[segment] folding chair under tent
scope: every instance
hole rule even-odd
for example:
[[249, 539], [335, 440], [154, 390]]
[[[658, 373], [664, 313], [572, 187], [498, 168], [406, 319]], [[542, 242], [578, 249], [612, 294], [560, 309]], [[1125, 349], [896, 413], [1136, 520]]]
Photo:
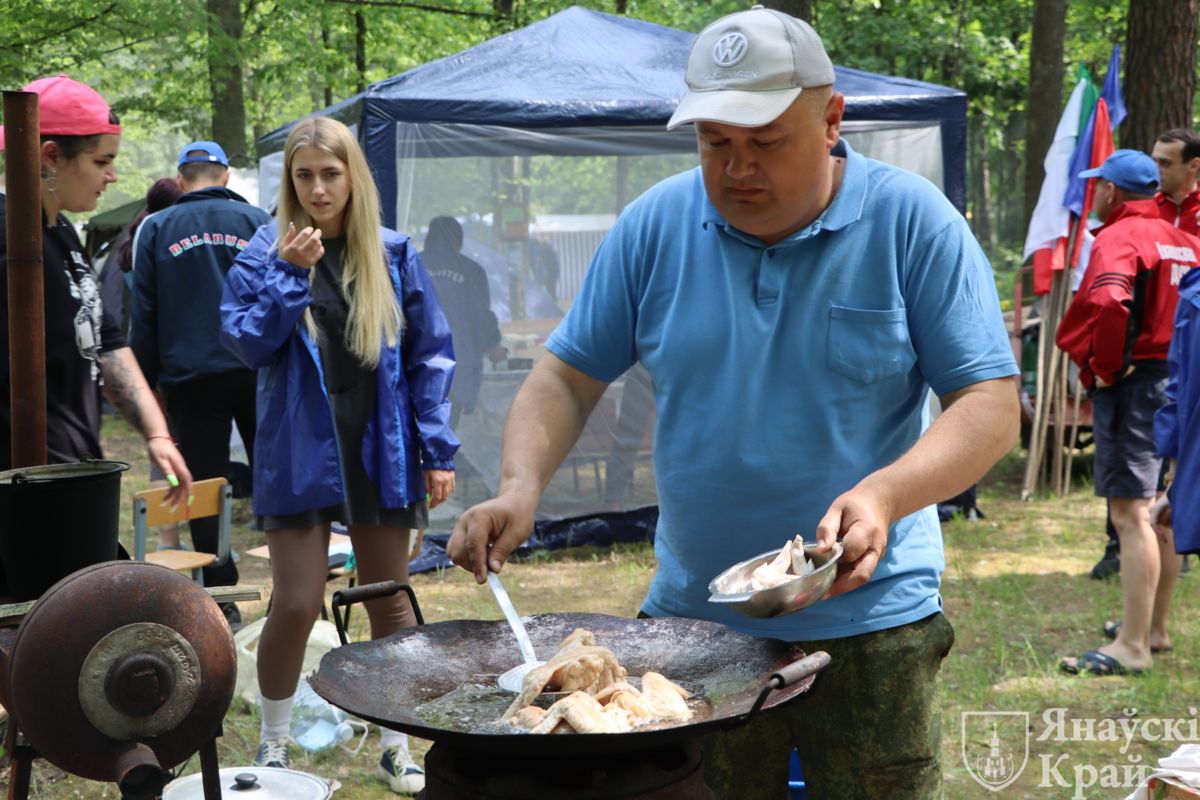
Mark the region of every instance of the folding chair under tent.
[[[435, 512], [430, 528], [448, 530], [459, 510], [494, 493], [498, 478], [502, 427], [511, 400], [548, 334], [576, 294], [596, 246], [625, 204], [663, 177], [696, 166], [696, 143], [691, 125], [669, 133], [664, 126], [685, 91], [684, 68], [695, 34], [574, 6], [528, 26], [369, 86], [364, 92], [317, 113], [349, 124], [361, 141], [380, 188], [384, 223], [411, 235], [420, 247], [431, 217], [450, 214], [462, 223], [467, 240], [462, 251], [487, 269], [492, 303], [511, 358], [494, 368], [487, 361], [476, 407], [460, 418], [460, 487], [453, 502]], [[835, 88], [847, 96], [843, 136], [860, 152], [921, 174], [940, 187], [959, 210], [965, 209], [966, 95], [959, 90], [837, 66]], [[539, 510], [539, 520], [585, 519], [581, 532], [629, 510], [654, 506], [652, 403], [648, 381], [636, 368], [609, 387], [580, 442], [549, 487]], [[269, 207], [276, 196], [287, 125], [259, 139], [261, 204]]]

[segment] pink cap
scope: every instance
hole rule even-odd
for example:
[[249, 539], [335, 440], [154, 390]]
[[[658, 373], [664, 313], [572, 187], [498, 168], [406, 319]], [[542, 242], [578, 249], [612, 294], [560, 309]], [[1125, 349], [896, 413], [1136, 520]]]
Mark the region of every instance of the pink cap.
[[[89, 86], [73, 80], [64, 75], [35, 80], [22, 89], [27, 92], [36, 92], [38, 96], [40, 135], [88, 136], [102, 134], [120, 135], [120, 125], [109, 122], [110, 108], [101, 95]], [[0, 125], [0, 150], [4, 149], [4, 128]]]

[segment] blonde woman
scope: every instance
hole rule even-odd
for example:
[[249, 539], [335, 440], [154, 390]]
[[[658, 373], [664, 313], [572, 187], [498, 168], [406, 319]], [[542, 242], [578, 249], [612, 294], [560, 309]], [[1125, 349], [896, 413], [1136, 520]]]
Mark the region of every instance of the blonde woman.
[[[272, 604], [257, 654], [263, 726], [256, 764], [288, 766], [288, 726], [308, 635], [323, 604], [330, 522], [337, 520], [348, 525], [361, 583], [406, 579], [411, 530], [425, 527], [429, 508], [443, 502], [454, 489], [453, 455], [459, 444], [450, 429], [448, 393], [454, 366], [450, 332], [431, 283], [407, 237], [379, 226], [379, 198], [365, 158], [349, 130], [339, 122], [315, 117], [298, 123], [287, 139], [276, 224], [261, 227], [228, 274], [221, 308], [223, 340], [249, 366], [258, 368], [258, 426], [254, 462], [254, 510], [267, 534], [273, 581]], [[416, 794], [424, 785], [424, 774], [412, 760], [405, 735], [384, 730], [380, 776], [399, 794]], [[372, 639], [387, 636], [416, 622], [403, 594], [366, 603]]]

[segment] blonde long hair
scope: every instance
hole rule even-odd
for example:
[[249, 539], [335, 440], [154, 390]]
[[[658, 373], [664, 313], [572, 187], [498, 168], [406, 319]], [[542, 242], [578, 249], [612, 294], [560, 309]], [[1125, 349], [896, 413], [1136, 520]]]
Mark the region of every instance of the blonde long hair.
[[[285, 157], [277, 210], [277, 241], [282, 241], [291, 222], [299, 230], [313, 224], [298, 199], [291, 175], [293, 157], [300, 148], [312, 147], [332, 155], [346, 165], [350, 184], [350, 195], [345, 211], [342, 292], [350, 307], [344, 339], [348, 349], [368, 367], [377, 367], [383, 345], [394, 346], [405, 323], [386, 264], [380, 230], [380, 202], [377, 188], [360, 147], [347, 127], [334, 119], [315, 117], [299, 121], [288, 136], [284, 152]], [[306, 310], [304, 320], [310, 335], [316, 341], [318, 332], [310, 310]]]

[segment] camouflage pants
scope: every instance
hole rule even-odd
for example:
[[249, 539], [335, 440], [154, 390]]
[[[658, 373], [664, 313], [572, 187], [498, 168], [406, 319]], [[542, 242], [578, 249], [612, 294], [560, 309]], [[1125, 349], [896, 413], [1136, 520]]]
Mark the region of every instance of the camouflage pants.
[[789, 751], [798, 748], [810, 800], [929, 800], [942, 797], [940, 691], [937, 674], [954, 641], [953, 628], [940, 611], [915, 623], [853, 637], [801, 643], [806, 652], [827, 651], [832, 657], [830, 666], [819, 676], [811, 691], [783, 711], [765, 715], [750, 725], [705, 736], [700, 742], [706, 781], [719, 800], [782, 800], [787, 797]]

